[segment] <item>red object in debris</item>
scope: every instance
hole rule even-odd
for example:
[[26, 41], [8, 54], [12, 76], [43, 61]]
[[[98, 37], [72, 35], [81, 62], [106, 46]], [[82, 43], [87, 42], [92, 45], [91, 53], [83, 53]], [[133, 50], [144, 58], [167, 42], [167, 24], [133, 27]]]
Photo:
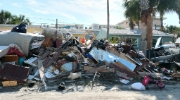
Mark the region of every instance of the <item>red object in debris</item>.
[[149, 76], [145, 76], [142, 82], [143, 85], [146, 86], [148, 85], [150, 80]]
[[160, 80], [156, 79], [151, 76], [147, 76], [149, 75], [145, 76], [142, 82], [142, 83], [148, 90], [148, 87], [149, 89], [148, 84], [154, 84], [154, 88], [156, 86], [160, 88], [161, 89], [165, 87], [165, 84]]
[[13, 47], [10, 47], [8, 52], [7, 55], [10, 55], [15, 54], [19, 56], [20, 57], [24, 57], [24, 54], [20, 52], [17, 48]]
[[84, 37], [80, 39], [81, 44], [82, 43], [85, 43], [85, 38]]
[[60, 39], [56, 39], [56, 48], [57, 48], [62, 45], [62, 40]]
[[62, 65], [66, 63], [66, 60], [58, 60], [57, 64], [58, 68], [61, 68]]

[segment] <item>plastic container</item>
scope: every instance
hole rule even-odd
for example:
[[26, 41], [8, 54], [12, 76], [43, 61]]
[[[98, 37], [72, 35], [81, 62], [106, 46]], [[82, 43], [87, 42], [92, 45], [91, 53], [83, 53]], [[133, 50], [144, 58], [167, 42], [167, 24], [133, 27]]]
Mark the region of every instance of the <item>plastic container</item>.
[[22, 57], [20, 57], [19, 60], [19, 65], [22, 66], [23, 66], [24, 62], [25, 59]]

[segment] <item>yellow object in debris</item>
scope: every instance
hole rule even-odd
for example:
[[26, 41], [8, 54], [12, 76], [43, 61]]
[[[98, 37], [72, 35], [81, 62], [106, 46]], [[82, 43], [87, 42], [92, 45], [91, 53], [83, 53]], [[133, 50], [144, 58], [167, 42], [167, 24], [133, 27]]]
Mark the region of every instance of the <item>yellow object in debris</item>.
[[62, 52], [62, 55], [65, 56], [69, 54], [71, 52]]
[[17, 86], [17, 84], [18, 86], [17, 81], [3, 81], [2, 83], [4, 87], [11, 86]]

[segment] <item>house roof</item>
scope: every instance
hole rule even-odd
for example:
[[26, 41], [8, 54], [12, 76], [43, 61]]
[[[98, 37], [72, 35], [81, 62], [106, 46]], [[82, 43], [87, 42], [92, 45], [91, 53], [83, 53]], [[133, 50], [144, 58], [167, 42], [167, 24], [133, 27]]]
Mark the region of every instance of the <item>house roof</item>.
[[[64, 33], [78, 34], [84, 34], [85, 33], [87, 29], [64, 29], [60, 29], [61, 32]], [[99, 30], [92, 30], [88, 29], [89, 30], [93, 32], [99, 32]]]
[[[136, 30], [122, 29], [109, 29], [109, 34], [120, 35], [120, 34], [123, 35], [140, 35], [141, 34], [141, 30], [136, 29]], [[173, 36], [173, 34], [166, 33], [161, 31], [155, 30], [153, 30], [153, 35], [156, 36]], [[107, 33], [107, 28], [103, 28], [103, 31], [104, 29]]]

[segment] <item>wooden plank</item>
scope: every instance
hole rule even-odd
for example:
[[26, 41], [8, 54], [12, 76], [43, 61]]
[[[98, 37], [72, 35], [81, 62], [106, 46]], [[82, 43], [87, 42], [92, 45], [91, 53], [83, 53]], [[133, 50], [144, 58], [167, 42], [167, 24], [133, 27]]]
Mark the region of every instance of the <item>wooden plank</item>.
[[114, 63], [110, 63], [109, 66], [115, 68], [116, 70], [124, 73], [127, 74], [128, 77], [132, 77], [133, 78], [137, 76], [137, 74], [129, 69], [130, 68], [125, 68], [127, 67], [119, 62], [117, 63], [112, 62]]
[[46, 70], [43, 66], [42, 62], [44, 61], [42, 60], [38, 60], [38, 64], [39, 74], [42, 82], [45, 87], [46, 91], [48, 88], [45, 82], [46, 79], [44, 74]]

